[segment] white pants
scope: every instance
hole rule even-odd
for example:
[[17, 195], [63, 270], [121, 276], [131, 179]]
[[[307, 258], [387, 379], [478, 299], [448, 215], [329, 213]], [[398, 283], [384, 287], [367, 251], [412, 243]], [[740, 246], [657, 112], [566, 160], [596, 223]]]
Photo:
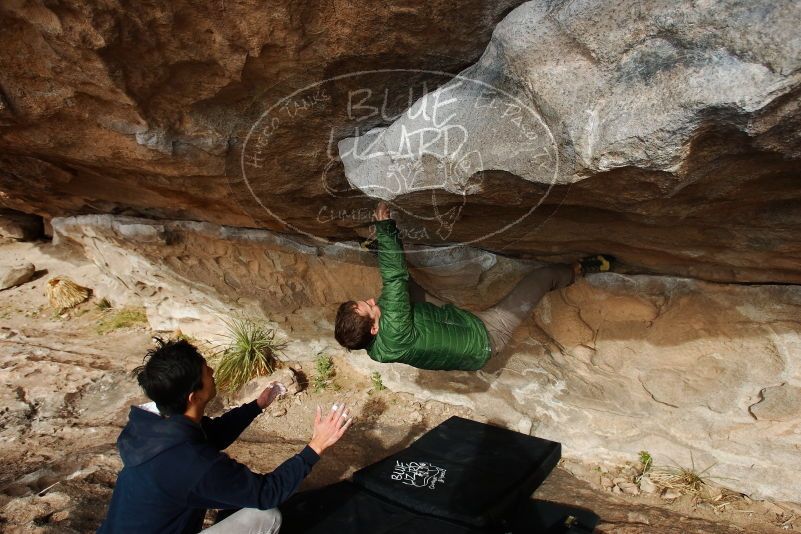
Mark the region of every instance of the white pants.
[[248, 508], [244, 508], [209, 528], [202, 531], [205, 534], [277, 534], [281, 526], [281, 516], [280, 511], [276, 508], [265, 510], [261, 510]]
[[567, 286], [574, 282], [575, 276], [572, 265], [558, 264], [537, 269], [522, 278], [511, 292], [495, 306], [486, 310], [474, 314], [483, 321], [489, 335], [492, 347], [492, 356], [496, 355], [502, 352], [512, 339], [514, 331], [529, 317], [533, 309], [547, 292]]

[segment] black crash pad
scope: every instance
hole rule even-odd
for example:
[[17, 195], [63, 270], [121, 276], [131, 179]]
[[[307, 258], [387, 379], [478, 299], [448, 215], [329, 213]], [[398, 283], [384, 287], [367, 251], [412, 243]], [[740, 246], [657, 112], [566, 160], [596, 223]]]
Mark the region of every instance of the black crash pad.
[[539, 500], [527, 500], [521, 503], [507, 525], [500, 527], [476, 528], [416, 513], [388, 501], [352, 483], [345, 481], [324, 488], [299, 493], [281, 506], [282, 518], [281, 534], [591, 534], [598, 521], [598, 516], [587, 510]]
[[481, 534], [482, 531], [436, 518], [426, 517], [389, 502], [345, 480], [327, 487], [297, 494], [280, 507], [282, 514], [281, 534]]
[[425, 434], [406, 449], [354, 473], [352, 482], [387, 500], [417, 513], [480, 528], [487, 527], [509, 518], [519, 503], [529, 497], [556, 465], [561, 455], [561, 444], [459, 417], [452, 417]]

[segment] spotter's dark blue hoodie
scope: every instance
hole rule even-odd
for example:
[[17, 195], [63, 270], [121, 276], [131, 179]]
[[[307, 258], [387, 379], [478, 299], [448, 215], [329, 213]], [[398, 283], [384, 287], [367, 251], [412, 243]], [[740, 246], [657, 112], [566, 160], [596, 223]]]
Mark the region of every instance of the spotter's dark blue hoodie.
[[181, 415], [166, 418], [134, 406], [130, 411], [128, 423], [119, 436], [117, 444], [124, 466], [118, 476], [106, 519], [97, 533], [156, 533], [195, 534], [200, 532], [206, 509], [256, 508], [264, 510], [276, 507], [291, 495], [320, 457], [308, 446], [268, 474], [257, 474], [220, 451], [230, 445], [261, 411], [254, 401], [229, 411], [216, 419], [204, 417], [200, 425]]

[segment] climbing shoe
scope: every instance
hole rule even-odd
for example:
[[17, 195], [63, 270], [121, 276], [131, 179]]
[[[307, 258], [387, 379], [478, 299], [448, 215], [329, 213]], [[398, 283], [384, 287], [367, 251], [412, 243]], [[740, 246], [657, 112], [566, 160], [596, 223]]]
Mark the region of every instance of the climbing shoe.
[[579, 261], [581, 268], [581, 273], [585, 275], [592, 273], [607, 272], [611, 271], [614, 265], [615, 259], [613, 256], [600, 255], [587, 257]]

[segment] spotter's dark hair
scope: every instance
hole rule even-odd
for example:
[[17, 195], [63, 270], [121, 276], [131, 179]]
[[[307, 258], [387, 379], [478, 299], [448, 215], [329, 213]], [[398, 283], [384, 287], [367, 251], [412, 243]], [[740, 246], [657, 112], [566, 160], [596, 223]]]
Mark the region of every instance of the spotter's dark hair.
[[155, 337], [156, 347], [148, 351], [145, 358], [145, 363], [133, 370], [132, 374], [136, 376], [138, 382], [148, 397], [155, 402], [161, 414], [165, 416], [184, 414], [187, 408], [189, 394], [202, 388], [202, 377], [205, 360], [194, 345], [183, 339], [166, 341]]

